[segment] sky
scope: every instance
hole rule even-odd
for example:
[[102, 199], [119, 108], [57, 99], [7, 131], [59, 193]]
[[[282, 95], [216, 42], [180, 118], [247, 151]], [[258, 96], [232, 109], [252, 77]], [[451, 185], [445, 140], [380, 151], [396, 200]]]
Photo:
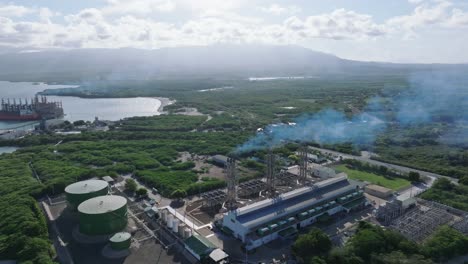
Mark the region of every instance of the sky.
[[0, 0], [0, 52], [29, 52], [47, 49], [113, 48], [134, 48], [153, 49], [168, 47], [218, 44], [253, 44], [298, 45], [318, 51], [334, 54], [342, 58], [366, 61], [382, 61], [403, 63], [468, 63], [468, 0], [259, 0], [54, 0]]

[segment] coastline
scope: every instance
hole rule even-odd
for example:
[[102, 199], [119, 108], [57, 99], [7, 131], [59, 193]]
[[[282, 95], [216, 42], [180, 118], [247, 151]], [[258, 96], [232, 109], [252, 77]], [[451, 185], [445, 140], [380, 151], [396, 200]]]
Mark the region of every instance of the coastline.
[[172, 100], [168, 98], [164, 97], [151, 97], [157, 99], [161, 102], [161, 104], [157, 110], [160, 114], [166, 114], [168, 113], [164, 111], [164, 107], [165, 107], [169, 105], [173, 104], [177, 101], [176, 100]]

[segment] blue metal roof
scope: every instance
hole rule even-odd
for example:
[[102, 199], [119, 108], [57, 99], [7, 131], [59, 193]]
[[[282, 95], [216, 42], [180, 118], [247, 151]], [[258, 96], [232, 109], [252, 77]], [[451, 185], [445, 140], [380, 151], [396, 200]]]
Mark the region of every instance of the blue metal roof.
[[318, 189], [312, 189], [309, 191], [288, 199], [278, 199], [277, 202], [263, 206], [255, 210], [250, 211], [243, 214], [239, 214], [236, 218], [242, 224], [250, 228], [257, 226], [265, 222], [274, 220], [277, 216], [282, 216], [286, 213], [295, 213], [305, 207], [313, 205], [320, 201], [337, 196], [344, 192], [348, 192], [356, 187], [350, 184], [347, 179], [340, 181]]

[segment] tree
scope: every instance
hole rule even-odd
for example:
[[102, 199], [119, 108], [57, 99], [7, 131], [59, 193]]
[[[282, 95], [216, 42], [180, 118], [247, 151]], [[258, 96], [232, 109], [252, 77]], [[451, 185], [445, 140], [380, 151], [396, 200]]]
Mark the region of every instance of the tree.
[[418, 182], [422, 179], [420, 179], [420, 174], [418, 172], [410, 171], [408, 175], [410, 181], [413, 182]]
[[313, 228], [310, 232], [304, 235], [299, 236], [295, 242], [292, 247], [292, 252], [297, 256], [306, 262], [310, 262], [314, 256], [325, 256], [332, 247], [332, 243], [327, 234], [325, 234], [321, 229]]
[[125, 182], [125, 186], [126, 190], [133, 193], [134, 192], [137, 190], [137, 182], [136, 184], [135, 180], [131, 179], [126, 179]]
[[464, 254], [468, 253], [468, 236], [466, 236], [454, 229], [448, 226], [441, 226], [423, 246], [422, 251], [428, 256], [439, 262], [443, 260], [449, 259], [455, 256]]
[[179, 200], [187, 196], [187, 192], [185, 190], [177, 189], [173, 191], [170, 196], [173, 198], [175, 198]]
[[149, 191], [145, 188], [140, 188], [136, 190], [136, 194], [139, 196], [146, 196], [148, 192]]
[[461, 176], [459, 179], [459, 183], [464, 185], [468, 185], [468, 175], [464, 175], [465, 176]]
[[418, 255], [412, 255], [406, 256], [403, 252], [399, 251], [392, 251], [391, 253], [383, 254], [373, 255], [371, 262], [373, 264], [433, 264], [433, 262], [429, 259], [424, 258], [424, 256]]
[[316, 256], [314, 256], [309, 263], [312, 264], [327, 264], [327, 263], [323, 258]]
[[81, 120], [76, 120], [78, 121], [74, 121], [73, 124], [75, 126], [84, 126], [86, 124], [85, 121]]

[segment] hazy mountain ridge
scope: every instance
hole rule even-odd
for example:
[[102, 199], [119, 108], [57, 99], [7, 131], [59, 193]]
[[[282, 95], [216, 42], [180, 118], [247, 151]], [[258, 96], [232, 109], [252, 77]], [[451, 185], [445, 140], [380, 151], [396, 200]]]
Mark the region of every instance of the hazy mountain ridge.
[[[117, 80], [124, 79], [184, 78], [203, 77], [215, 78], [236, 77], [244, 78], [254, 76], [302, 76], [322, 74], [339, 74], [370, 73], [383, 70], [401, 70], [434, 67], [441, 67], [441, 65], [394, 64], [345, 60], [333, 55], [314, 51], [298, 46], [241, 45], [214, 45], [204, 46], [165, 48], [153, 50], [146, 50], [129, 48], [125, 49], [86, 49], [0, 54], [0, 78], [4, 80], [55, 81], [77, 81], [101, 79]], [[442, 67], [452, 67], [447, 65]]]

